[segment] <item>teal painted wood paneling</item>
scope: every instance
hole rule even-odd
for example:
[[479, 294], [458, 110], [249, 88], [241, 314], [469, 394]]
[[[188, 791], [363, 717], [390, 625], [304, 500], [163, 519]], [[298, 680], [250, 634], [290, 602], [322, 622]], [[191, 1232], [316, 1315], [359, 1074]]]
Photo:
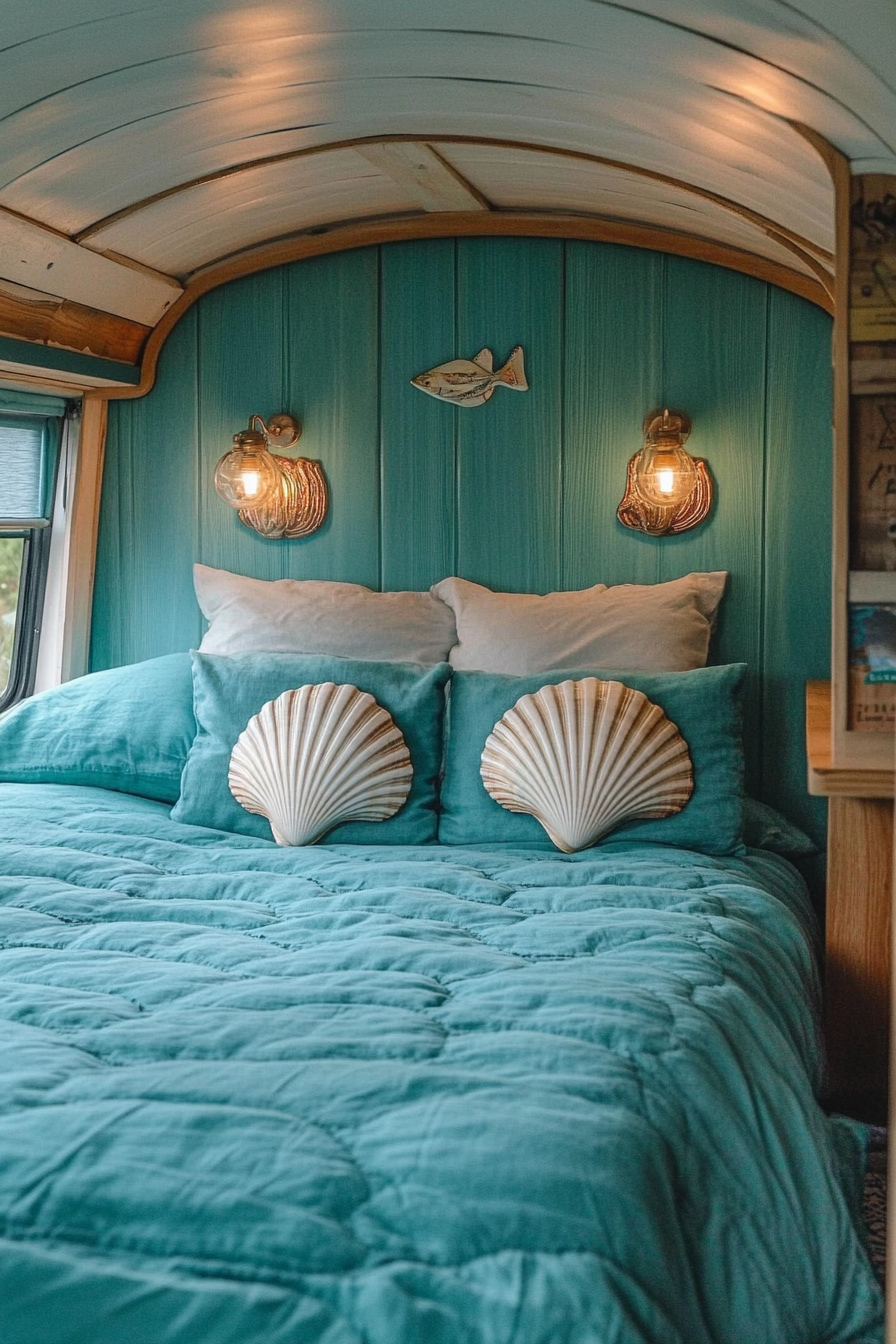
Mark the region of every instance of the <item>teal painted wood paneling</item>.
[[215, 464], [231, 446], [233, 433], [246, 428], [252, 413], [265, 417], [287, 408], [284, 375], [283, 271], [277, 268], [216, 289], [198, 304], [198, 381], [199, 385], [198, 484], [199, 553], [204, 563], [270, 580], [282, 577], [284, 551], [282, 543], [262, 538], [241, 524], [235, 510], [224, 506], [212, 487]]
[[288, 320], [285, 333], [289, 407], [303, 423], [303, 436], [295, 452], [322, 461], [331, 491], [330, 511], [324, 526], [310, 538], [271, 543], [280, 548], [286, 567], [285, 576], [336, 579], [380, 586], [379, 500], [380, 492], [378, 363], [379, 250], [368, 248], [314, 260], [288, 268]]
[[457, 410], [457, 484], [458, 572], [487, 586], [510, 591], [545, 591], [560, 587], [560, 496], [562, 465], [561, 411], [563, 243], [551, 240], [532, 240], [521, 250], [516, 239], [459, 239], [457, 250], [458, 353], [469, 359], [486, 345], [493, 351], [496, 369], [506, 360], [515, 344], [523, 344], [529, 389], [525, 394], [498, 387], [484, 407]]
[[827, 807], [825, 799], [810, 797], [805, 790], [804, 681], [830, 676], [832, 487], [831, 370], [830, 319], [823, 313], [782, 290], [769, 289], [769, 324], [764, 553], [762, 616], [762, 796], [788, 814], [822, 844], [825, 832]]
[[561, 587], [572, 590], [596, 583], [655, 582], [658, 577], [663, 541], [623, 528], [614, 515], [624, 492], [627, 461], [642, 445], [642, 417], [661, 398], [664, 256], [626, 247], [572, 242], [566, 245], [562, 556]]
[[197, 311], [194, 307], [178, 324], [161, 353], [157, 386], [152, 396], [138, 401], [112, 401], [109, 407], [108, 449], [105, 457], [91, 642], [92, 667], [114, 666], [194, 646], [200, 636], [200, 617], [192, 592], [192, 562], [197, 552], [196, 456], [198, 383], [197, 350]]
[[[469, 239], [385, 245], [303, 262], [243, 279], [206, 296], [180, 323], [164, 348], [155, 389], [142, 400], [112, 404], [102, 503], [91, 665], [98, 669], [196, 644], [202, 629], [189, 578], [193, 559], [265, 578], [288, 576], [350, 580], [388, 588], [424, 588], [450, 572], [506, 589], [545, 591], [604, 582], [653, 582], [697, 569], [728, 569], [732, 575], [712, 656], [751, 665], [746, 745], [751, 786], [821, 837], [824, 809], [805, 795], [803, 682], [828, 670], [830, 555], [830, 320], [811, 305], [756, 280], [696, 262], [610, 245], [530, 239]], [[212, 491], [213, 466], [253, 411], [266, 415], [284, 408], [305, 423], [298, 451], [322, 461], [332, 490], [331, 516], [317, 535], [292, 542], [266, 542], [238, 522]], [[666, 402], [693, 416], [692, 449], [708, 458], [718, 487], [717, 506], [703, 528], [679, 538], [653, 539], [625, 530], [615, 519], [628, 457], [640, 446], [643, 415]], [[459, 410], [412, 389], [411, 376], [454, 355], [470, 356], [487, 344], [502, 361], [516, 342], [524, 344], [530, 393], [499, 389], [481, 409]]]
[[392, 591], [425, 589], [456, 569], [455, 438], [458, 411], [411, 386], [411, 379], [457, 354], [455, 299], [455, 240], [439, 240], [431, 242], [392, 244], [383, 248], [381, 270], [380, 341], [384, 368], [380, 383], [380, 438], [382, 469], [382, 588]]
[[[745, 734], [748, 741], [756, 741], [760, 723], [761, 604], [763, 552], [763, 483], [765, 407], [767, 286], [750, 278], [686, 258], [666, 258], [663, 348], [663, 404], [686, 410], [694, 422], [688, 450], [709, 461], [717, 489], [712, 519], [708, 525], [666, 540], [659, 550], [659, 579], [672, 579], [688, 572], [725, 568], [730, 573], [714, 640], [714, 657], [721, 662], [745, 661], [751, 670], [745, 698]], [[756, 789], [759, 765], [755, 752], [748, 756], [748, 788]]]

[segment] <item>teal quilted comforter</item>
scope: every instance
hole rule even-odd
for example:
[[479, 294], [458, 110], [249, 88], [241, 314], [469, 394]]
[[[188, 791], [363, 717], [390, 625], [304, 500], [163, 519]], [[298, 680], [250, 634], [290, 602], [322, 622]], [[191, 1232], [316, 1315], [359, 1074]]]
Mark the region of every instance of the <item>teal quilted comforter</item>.
[[755, 851], [744, 859], [713, 859], [652, 845], [617, 844], [575, 856], [510, 849], [319, 847], [301, 851], [171, 823], [165, 806], [98, 790], [0, 785], [0, 1341], [4, 1344], [725, 1344], [863, 1344], [881, 1339], [881, 1301], [838, 1176], [830, 1128], [812, 1098], [819, 1070], [814, 971], [802, 884], [784, 861]]

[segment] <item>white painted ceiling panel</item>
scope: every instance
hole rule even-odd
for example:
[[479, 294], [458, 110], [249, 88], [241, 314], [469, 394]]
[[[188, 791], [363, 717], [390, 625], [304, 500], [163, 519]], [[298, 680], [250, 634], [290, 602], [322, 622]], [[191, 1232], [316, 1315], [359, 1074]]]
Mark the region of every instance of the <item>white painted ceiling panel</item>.
[[[542, 33], [538, 38], [496, 33], [389, 29], [389, 6], [376, 7], [383, 28], [267, 38], [262, 34], [175, 55], [126, 64], [37, 99], [28, 80], [4, 80], [4, 58], [0, 52], [0, 87], [28, 88], [29, 103], [0, 122], [0, 201], [71, 232], [171, 185], [248, 158], [361, 135], [401, 133], [433, 138], [440, 134], [488, 134], [607, 153], [708, 186], [717, 164], [726, 174], [726, 192], [746, 201], [759, 193], [768, 173], [786, 175], [792, 154], [776, 162], [780, 127], [743, 99], [750, 91], [777, 105], [790, 93], [786, 114], [812, 121], [817, 91], [742, 54], [641, 16], [577, 0], [540, 8]], [[862, 127], [832, 101], [825, 114], [845, 138], [862, 136]], [[577, 46], [555, 36], [573, 14], [579, 15]], [[414, 18], [421, 26], [427, 10], [441, 15], [437, 6], [419, 3]]]
[[726, 244], [774, 261], [809, 275], [815, 272], [800, 261], [791, 250], [772, 239], [761, 227], [735, 212], [684, 189], [620, 169], [555, 155], [487, 145], [438, 145], [439, 152], [472, 183], [488, 191], [489, 199], [500, 208], [558, 210], [679, 230], [693, 237]]
[[582, 164], [563, 173], [554, 159], [455, 145], [445, 154], [497, 208], [570, 210], [639, 220], [741, 246], [774, 260], [786, 252], [763, 231], [685, 191], [712, 192], [826, 251], [833, 246], [832, 190], [821, 160], [790, 123], [804, 122], [839, 148], [859, 170], [896, 171], [896, 0], [516, 0], [512, 6], [488, 0], [267, 0], [0, 0], [0, 208], [175, 276], [272, 237], [346, 220], [417, 211], [422, 203], [360, 155], [341, 149], [270, 165], [257, 161], [355, 140], [394, 136], [446, 145], [452, 136], [504, 140], [611, 159], [673, 179], [667, 187]]
[[181, 276], [247, 246], [333, 221], [420, 212], [418, 201], [350, 148], [262, 167], [199, 185], [189, 191], [160, 201], [92, 235], [86, 245], [97, 250], [124, 253], [150, 267]]
[[33, 290], [50, 291], [55, 295], [149, 326], [155, 325], [180, 295], [181, 289], [165, 275], [152, 275], [90, 252], [58, 234], [0, 210], [0, 278]]

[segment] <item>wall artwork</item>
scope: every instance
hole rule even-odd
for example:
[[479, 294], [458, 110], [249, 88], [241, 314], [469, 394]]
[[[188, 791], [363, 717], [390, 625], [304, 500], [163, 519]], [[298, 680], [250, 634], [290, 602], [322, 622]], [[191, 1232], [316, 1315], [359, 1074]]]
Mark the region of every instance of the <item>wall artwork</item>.
[[896, 340], [896, 195], [893, 191], [893, 178], [875, 175], [864, 175], [854, 179], [850, 221], [851, 226], [850, 255], [850, 339], [854, 342], [879, 342]]
[[892, 731], [896, 725], [896, 605], [887, 603], [863, 604], [852, 602], [849, 606], [850, 731]]
[[495, 372], [492, 351], [486, 347], [479, 351], [472, 360], [460, 359], [451, 360], [415, 377], [411, 381], [414, 386], [432, 396], [465, 407], [475, 407], [483, 404], [491, 398], [496, 387], [502, 386], [519, 391], [528, 391], [528, 383], [525, 376], [523, 347], [516, 344], [504, 366]]
[[[896, 571], [896, 395], [853, 395], [851, 399], [851, 524], [850, 569], [860, 571]], [[896, 391], [896, 360], [891, 360], [893, 387]]]
[[848, 696], [847, 727], [850, 732], [892, 732], [896, 723], [896, 177], [868, 174], [853, 177], [850, 221], [849, 354], [850, 577], [848, 618]]

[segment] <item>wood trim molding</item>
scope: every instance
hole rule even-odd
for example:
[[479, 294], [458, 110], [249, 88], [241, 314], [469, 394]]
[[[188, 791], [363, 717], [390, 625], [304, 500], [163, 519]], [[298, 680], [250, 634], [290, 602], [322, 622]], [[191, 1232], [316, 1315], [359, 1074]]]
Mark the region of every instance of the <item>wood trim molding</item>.
[[101, 488], [106, 438], [108, 404], [104, 394], [88, 393], [84, 397], [77, 449], [70, 513], [70, 529], [65, 578], [64, 619], [60, 660], [60, 675], [63, 682], [86, 673], [88, 669]]
[[[833, 760], [840, 765], [853, 764], [850, 739], [856, 735], [848, 733], [848, 598], [850, 487], [849, 286], [850, 264], [850, 222], [852, 179], [848, 160], [830, 145], [823, 152], [835, 187], [835, 236], [836, 240], [833, 347], [833, 436], [834, 440], [832, 573], [832, 649], [831, 658], [833, 689], [831, 711]], [[892, 744], [886, 754], [892, 764]]]
[[[747, 220], [763, 231], [773, 229], [778, 237], [788, 239], [802, 250], [811, 252], [823, 261], [832, 262], [832, 253], [738, 202], [670, 175], [626, 161], [537, 142], [467, 135], [393, 134], [345, 139], [249, 160], [210, 172], [150, 195], [94, 222], [72, 235], [73, 241], [80, 242], [156, 203], [199, 186], [258, 168], [341, 150], [381, 144], [424, 143], [438, 155], [437, 145], [473, 145], [520, 150], [559, 157], [614, 169], [680, 189], [710, 202]], [[816, 133], [796, 122], [789, 122], [793, 129], [816, 147], [810, 137]]]
[[768, 236], [782, 247], [788, 250], [802, 262], [816, 277], [830, 300], [832, 313], [835, 300], [834, 289], [835, 285], [833, 273], [831, 267], [822, 263], [817, 257], [773, 229], [767, 229]]
[[890, 1013], [892, 872], [893, 868], [893, 803], [885, 799], [834, 797], [829, 803], [828, 876], [825, 927], [825, 1035], [827, 1050], [826, 1104], [832, 1109], [878, 1122], [885, 1120]]
[[[891, 872], [889, 921], [890, 927], [889, 949], [890, 957], [889, 997], [889, 1051], [888, 1122], [889, 1126], [888, 1147], [888, 1162], [894, 1165], [889, 1169], [896, 1170], [896, 1133], [893, 1120], [896, 1115], [896, 1004], [896, 826], [891, 831]], [[896, 1340], [896, 1294], [892, 1286], [896, 1281], [896, 1200], [890, 1199], [887, 1206], [886, 1222], [887, 1252], [885, 1271], [891, 1286], [889, 1292], [885, 1292], [885, 1340], [890, 1341]]]
[[131, 364], [138, 363], [146, 340], [152, 328], [72, 301], [22, 288], [0, 280], [0, 334]]
[[501, 211], [435, 213], [338, 226], [324, 231], [294, 236], [252, 248], [194, 275], [183, 294], [152, 331], [146, 343], [140, 382], [135, 386], [103, 389], [101, 395], [114, 399], [127, 399], [144, 396], [154, 385], [158, 356], [171, 330], [190, 307], [206, 293], [230, 281], [283, 264], [342, 251], [398, 241], [466, 236], [523, 236], [611, 242], [693, 258], [732, 269], [784, 288], [831, 312], [831, 298], [819, 281], [774, 262], [710, 240], [639, 224], [574, 215]]

